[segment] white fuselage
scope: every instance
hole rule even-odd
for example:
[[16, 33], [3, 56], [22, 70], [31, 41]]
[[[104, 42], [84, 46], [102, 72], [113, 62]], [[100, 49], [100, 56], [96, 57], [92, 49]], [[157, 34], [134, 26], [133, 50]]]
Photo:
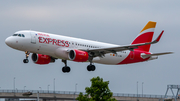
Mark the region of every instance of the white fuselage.
[[27, 57], [23, 60], [24, 64], [29, 62], [28, 58], [30, 53], [34, 53], [31, 56], [34, 63], [42, 65], [44, 64], [48, 64], [53, 62], [57, 59], [62, 59], [62, 62], [66, 65], [62, 68], [62, 72], [66, 73], [70, 72], [70, 68], [67, 64], [67, 60], [69, 60], [77, 62], [90, 62], [90, 63], [87, 67], [88, 72], [89, 71], [94, 71], [96, 68], [94, 64], [91, 63], [97, 63], [113, 65], [125, 64], [136, 63], [150, 60], [157, 59], [158, 55], [172, 54], [172, 52], [168, 52], [154, 53], [149, 52], [151, 44], [155, 44], [155, 43], [159, 42], [160, 39], [164, 31], [165, 30], [162, 31], [156, 39], [152, 41], [156, 24], [156, 22], [151, 21], [150, 20], [140, 32], [137, 37], [133, 40], [131, 44], [127, 45], [121, 45], [123, 46], [118, 45], [100, 42], [88, 40], [77, 38], [70, 37], [41, 32], [28, 30], [19, 31], [14, 34], [6, 39], [5, 42], [9, 47], [22, 51], [24, 51]]
[[[67, 56], [67, 51], [73, 49], [86, 49], [97, 48], [116, 47], [120, 45], [118, 45], [105, 43], [94, 41], [76, 38], [59, 35], [52, 34], [41, 32], [25, 30], [26, 31], [19, 31], [14, 34], [14, 36], [11, 36], [7, 38], [5, 42], [6, 42], [7, 45], [15, 49], [23, 51], [28, 51], [32, 53], [35, 53], [47, 55], [57, 58], [69, 60]], [[127, 58], [130, 52], [129, 50], [125, 50], [127, 51], [121, 51], [116, 53], [118, 54], [110, 53], [104, 55], [106, 56], [101, 57], [97, 57], [93, 58], [93, 62], [97, 63], [106, 64], [114, 64], [114, 65], [118, 64], [126, 58]], [[58, 54], [59, 51], [62, 54]], [[19, 35], [20, 33], [21, 35], [21, 36]], [[24, 38], [23, 36], [24, 34]], [[16, 34], [18, 35], [15, 35]]]

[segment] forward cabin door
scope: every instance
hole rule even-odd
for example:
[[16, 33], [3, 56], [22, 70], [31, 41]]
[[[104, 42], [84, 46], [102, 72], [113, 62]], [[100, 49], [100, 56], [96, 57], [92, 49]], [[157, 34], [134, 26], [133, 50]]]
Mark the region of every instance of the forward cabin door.
[[36, 33], [30, 32], [31, 36], [31, 42], [32, 44], [36, 44]]

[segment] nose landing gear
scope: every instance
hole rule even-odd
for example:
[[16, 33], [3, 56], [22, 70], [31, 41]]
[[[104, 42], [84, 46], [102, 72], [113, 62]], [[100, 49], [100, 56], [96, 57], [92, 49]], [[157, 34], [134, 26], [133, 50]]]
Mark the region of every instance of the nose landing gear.
[[24, 63], [28, 63], [30, 61], [28, 59], [30, 52], [26, 51], [25, 53], [26, 55], [26, 59], [23, 60]]

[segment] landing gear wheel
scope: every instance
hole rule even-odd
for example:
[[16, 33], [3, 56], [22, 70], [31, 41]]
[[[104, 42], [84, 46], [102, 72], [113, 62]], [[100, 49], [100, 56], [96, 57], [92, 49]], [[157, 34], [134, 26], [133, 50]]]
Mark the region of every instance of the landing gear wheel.
[[28, 59], [24, 59], [23, 61], [24, 63], [28, 63], [30, 61]]
[[66, 69], [65, 71], [65, 67], [63, 67], [62, 69], [62, 73], [63, 71], [65, 74]]
[[88, 72], [89, 71], [91, 71], [91, 66], [89, 64], [87, 67]]
[[91, 67], [91, 68], [93, 72], [96, 68], [93, 64]]
[[64, 73], [68, 72], [66, 73], [70, 72], [70, 67], [66, 66], [65, 65], [62, 69], [62, 70]]
[[87, 70], [89, 71], [93, 71], [97, 68], [93, 65], [91, 64], [87, 66]]
[[67, 66], [67, 60], [62, 60], [62, 62], [66, 65], [62, 68], [62, 72], [66, 73], [67, 71], [67, 73], [71, 71], [69, 70], [71, 70], [69, 66]]

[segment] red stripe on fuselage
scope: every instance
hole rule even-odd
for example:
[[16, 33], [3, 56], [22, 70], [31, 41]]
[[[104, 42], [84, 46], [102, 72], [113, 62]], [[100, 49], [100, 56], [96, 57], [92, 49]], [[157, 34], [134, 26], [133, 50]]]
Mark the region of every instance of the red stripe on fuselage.
[[149, 58], [145, 58], [144, 60], [141, 56], [142, 53], [147, 54], [151, 54], [149, 52], [143, 51], [136, 49], [135, 48], [133, 52], [132, 50], [129, 54], [122, 62], [118, 63], [119, 64], [127, 64], [139, 62], [147, 61]]

